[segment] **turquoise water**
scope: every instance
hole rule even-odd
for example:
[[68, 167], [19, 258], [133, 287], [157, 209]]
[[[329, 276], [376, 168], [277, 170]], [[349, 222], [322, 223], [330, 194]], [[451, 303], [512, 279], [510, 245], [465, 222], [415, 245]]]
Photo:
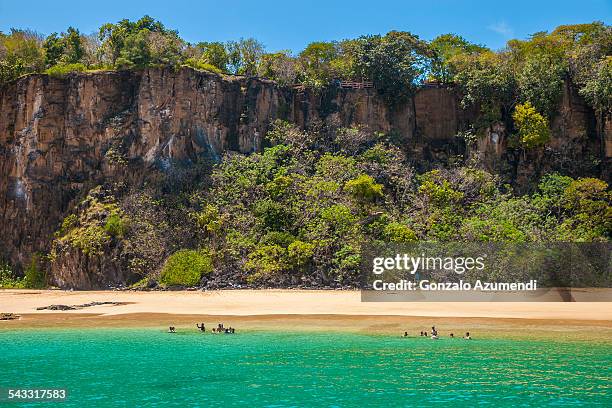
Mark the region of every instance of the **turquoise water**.
[[547, 406], [612, 406], [611, 370], [612, 346], [600, 344], [501, 340], [431, 340], [423, 338], [400, 338], [351, 334], [327, 334], [256, 332], [227, 335], [200, 334], [196, 332], [171, 334], [151, 329], [47, 330], [0, 331], [0, 387], [67, 388], [70, 397], [63, 403], [6, 403], [2, 406], [118, 407], [157, 406], [343, 407], [448, 406], [540, 407]]

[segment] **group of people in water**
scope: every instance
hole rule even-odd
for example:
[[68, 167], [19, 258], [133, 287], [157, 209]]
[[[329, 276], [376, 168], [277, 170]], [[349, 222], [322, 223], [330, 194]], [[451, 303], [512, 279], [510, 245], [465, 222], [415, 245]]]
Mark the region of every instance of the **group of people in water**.
[[[216, 326], [218, 327], [213, 327], [211, 332], [214, 334], [220, 334], [218, 333], [229, 334], [235, 334], [235, 328], [231, 327], [224, 327], [224, 323], [220, 323]], [[199, 331], [203, 333], [206, 332], [206, 328], [204, 323], [203, 322], [199, 324], [197, 323], [196, 322], [196, 326]], [[176, 333], [176, 328], [173, 326], [169, 326], [168, 334], [169, 333]]]
[[[217, 327], [212, 327], [212, 333], [215, 334], [223, 333], [224, 334], [235, 334], [235, 329], [231, 327], [224, 327], [224, 323], [218, 323]], [[431, 328], [431, 337], [427, 331], [420, 331], [419, 337], [430, 337], [432, 339], [439, 339], [438, 331], [433, 325]], [[207, 331], [204, 323], [199, 323], [201, 324], [196, 323], [196, 326], [199, 331], [203, 333]], [[168, 333], [176, 333], [176, 330], [175, 326], [169, 326]], [[466, 332], [462, 339], [471, 340], [470, 332]], [[409, 337], [408, 333], [409, 332], [405, 331], [403, 337]], [[449, 338], [455, 338], [454, 333], [450, 333]]]
[[[432, 325], [430, 338], [435, 340], [440, 338], [437, 330], [434, 325], [433, 327]], [[470, 332], [466, 332], [464, 336], [463, 335], [463, 339], [467, 340], [471, 340]], [[428, 332], [426, 331], [420, 331], [420, 337], [429, 337]], [[409, 337], [408, 333], [409, 332], [405, 331], [403, 337]], [[451, 338], [455, 338], [454, 333], [450, 333], [449, 337]]]

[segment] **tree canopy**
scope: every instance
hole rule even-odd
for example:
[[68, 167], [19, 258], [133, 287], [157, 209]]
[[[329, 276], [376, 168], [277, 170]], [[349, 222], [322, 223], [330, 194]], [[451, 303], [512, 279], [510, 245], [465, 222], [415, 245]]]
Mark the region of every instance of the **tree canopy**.
[[208, 41], [189, 44], [176, 32], [148, 15], [135, 21], [125, 20], [102, 25], [96, 35], [84, 35], [71, 26], [63, 33], [53, 33], [46, 37], [29, 30], [11, 30], [9, 34], [0, 33], [0, 85], [28, 73], [45, 71], [51, 75], [61, 76], [74, 71], [105, 69], [141, 69], [149, 67], [177, 67], [184, 65], [214, 73], [265, 77], [276, 81], [283, 86], [299, 85], [316, 91], [339, 84], [343, 81], [372, 81], [376, 91], [392, 106], [402, 103], [425, 82], [435, 81], [441, 86], [455, 87], [462, 96], [461, 105], [465, 108], [477, 109], [480, 113], [474, 128], [477, 134], [500, 122], [510, 129], [518, 126], [514, 122], [518, 105], [528, 105], [548, 123], [558, 114], [558, 106], [566, 85], [574, 86], [598, 115], [608, 115], [612, 109], [612, 27], [601, 22], [560, 26], [550, 32], [538, 32], [523, 40], [515, 39], [508, 41], [506, 48], [495, 52], [455, 34], [442, 34], [428, 42], [409, 32], [393, 31], [383, 35], [370, 35], [339, 41], [318, 41], [310, 43], [297, 55], [288, 50], [267, 53], [264, 44], [251, 37], [226, 42]]

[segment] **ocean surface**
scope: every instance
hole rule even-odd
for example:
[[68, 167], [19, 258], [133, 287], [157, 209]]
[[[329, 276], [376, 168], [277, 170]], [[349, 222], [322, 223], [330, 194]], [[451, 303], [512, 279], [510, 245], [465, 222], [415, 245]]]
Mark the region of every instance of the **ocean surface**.
[[0, 331], [0, 388], [65, 388], [69, 394], [65, 402], [31, 403], [0, 402], [0, 406], [116, 407], [209, 406], [290, 407], [411, 407], [452, 406], [533, 407], [612, 406], [612, 345], [577, 342], [443, 339], [436, 341], [425, 338], [403, 338], [390, 336], [329, 333], [238, 332], [234, 335], [201, 334], [195, 331], [170, 334], [154, 329], [78, 329]]

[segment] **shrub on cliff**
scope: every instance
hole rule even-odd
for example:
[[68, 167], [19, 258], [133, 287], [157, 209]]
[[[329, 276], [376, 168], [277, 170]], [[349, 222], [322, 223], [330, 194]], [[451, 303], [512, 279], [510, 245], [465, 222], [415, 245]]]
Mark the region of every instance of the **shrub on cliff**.
[[161, 276], [160, 283], [171, 286], [194, 286], [199, 283], [203, 275], [211, 273], [213, 268], [210, 255], [202, 251], [184, 249], [176, 252], [168, 258], [161, 272]]
[[546, 118], [539, 113], [528, 101], [524, 104], [520, 104], [516, 106], [512, 117], [516, 128], [518, 132], [518, 140], [521, 145], [526, 148], [532, 148], [540, 146], [546, 143], [550, 138], [550, 132]]
[[598, 113], [603, 113], [612, 111], [612, 56], [608, 56], [595, 65], [592, 77], [586, 81], [584, 88], [580, 89], [580, 93]]
[[42, 264], [43, 257], [39, 254], [33, 254], [30, 262], [26, 268], [24, 280], [26, 288], [40, 289], [45, 287], [47, 283], [46, 280], [46, 273]]
[[71, 64], [59, 64], [51, 67], [43, 72], [54, 77], [61, 77], [74, 72], [82, 72], [87, 69], [84, 64], [80, 63], [75, 63]]
[[79, 249], [83, 254], [91, 256], [98, 256], [102, 254], [106, 246], [114, 239], [122, 239], [128, 231], [128, 218], [116, 202], [113, 196], [104, 196], [108, 193], [102, 191], [101, 187], [93, 188], [82, 203], [80, 211], [76, 214], [70, 214], [63, 221], [59, 229], [55, 234], [56, 238], [49, 257], [54, 261], [64, 245]]
[[104, 227], [105, 232], [111, 236], [120, 238], [124, 236], [127, 230], [127, 222], [125, 218], [117, 211], [109, 215], [105, 224]]
[[0, 261], [0, 289], [19, 289], [25, 287], [25, 280], [15, 275], [10, 266], [10, 265], [1, 260]]
[[347, 182], [343, 188], [356, 199], [363, 202], [370, 202], [383, 197], [383, 186], [375, 182], [375, 181], [370, 175], [360, 175], [360, 176]]
[[190, 58], [185, 61], [184, 65], [195, 69], [203, 71], [207, 71], [219, 74], [223, 72], [222, 70], [217, 67], [206, 62], [207, 61], [200, 59]]

